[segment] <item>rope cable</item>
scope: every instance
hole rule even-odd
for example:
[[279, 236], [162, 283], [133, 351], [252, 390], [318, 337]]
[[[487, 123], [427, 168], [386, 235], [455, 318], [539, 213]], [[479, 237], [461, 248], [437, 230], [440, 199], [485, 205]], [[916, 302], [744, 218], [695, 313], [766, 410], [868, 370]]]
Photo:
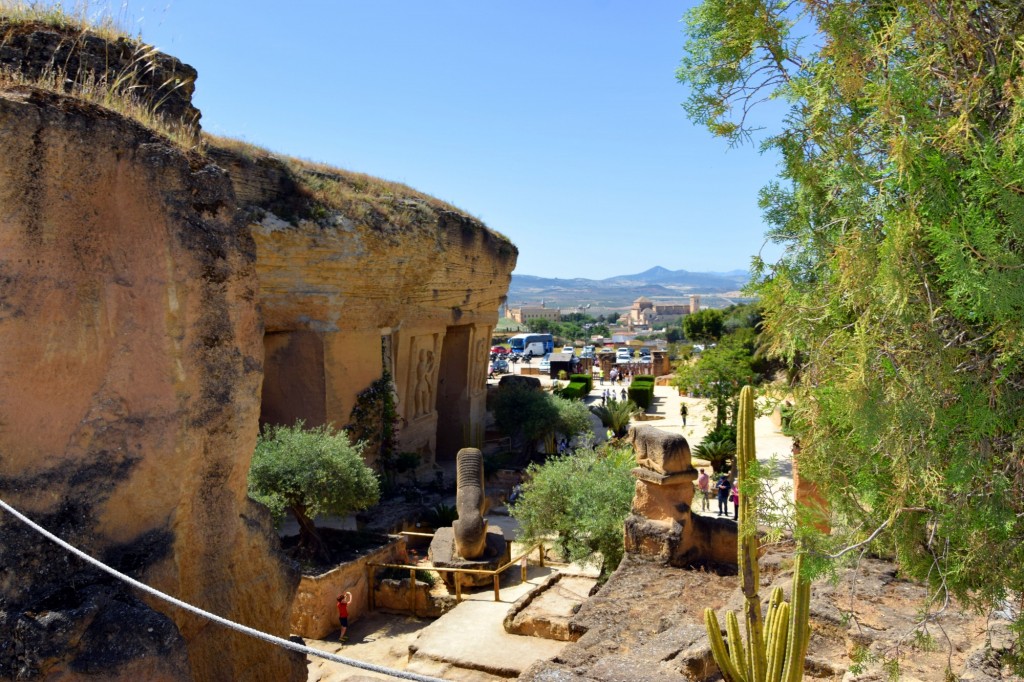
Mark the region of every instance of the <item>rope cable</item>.
[[48, 539], [87, 562], [118, 579], [142, 591], [187, 611], [247, 635], [290, 650], [360, 669], [419, 682], [445, 682], [442, 679], [384, 667], [358, 660], [340, 656], [290, 641], [232, 621], [187, 603], [136, 580], [97, 560], [58, 537], [19, 512], [0, 498], [0, 507]]

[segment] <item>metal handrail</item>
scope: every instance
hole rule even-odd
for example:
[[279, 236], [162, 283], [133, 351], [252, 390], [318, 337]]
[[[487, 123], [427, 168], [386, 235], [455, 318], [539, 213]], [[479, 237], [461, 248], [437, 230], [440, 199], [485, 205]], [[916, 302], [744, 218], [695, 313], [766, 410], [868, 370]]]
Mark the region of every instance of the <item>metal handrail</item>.
[[[389, 568], [410, 570], [410, 599], [412, 616], [416, 616], [416, 604], [415, 575], [417, 570], [426, 570], [438, 572], [447, 572], [455, 575], [454, 580], [457, 604], [462, 602], [462, 590], [459, 575], [463, 573], [492, 576], [495, 601], [500, 601], [500, 576], [506, 571], [517, 563], [521, 564], [521, 583], [527, 581], [527, 564], [523, 559], [527, 557], [535, 550], [540, 549], [538, 566], [545, 567], [544, 550], [544, 542], [537, 542], [504, 565], [494, 569], [477, 569], [415, 565], [366, 562], [369, 591], [369, 609], [375, 609], [374, 584], [373, 572], [375, 568]], [[420, 537], [433, 537], [433, 533], [426, 533], [404, 531], [397, 534]]]

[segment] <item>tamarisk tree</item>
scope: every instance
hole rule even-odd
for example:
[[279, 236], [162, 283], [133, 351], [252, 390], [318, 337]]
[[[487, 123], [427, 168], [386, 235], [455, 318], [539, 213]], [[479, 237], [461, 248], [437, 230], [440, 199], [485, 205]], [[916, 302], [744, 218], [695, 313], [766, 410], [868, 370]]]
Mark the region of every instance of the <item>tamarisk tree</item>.
[[981, 609], [1024, 594], [1024, 235], [1024, 43], [1024, 6], [1016, 0], [793, 1], [763, 0], [706, 0], [688, 14], [688, 44], [678, 76], [692, 88], [686, 107], [692, 119], [736, 144], [753, 138], [749, 114], [758, 102], [773, 98], [788, 103], [788, 116], [764, 143], [781, 157], [781, 175], [761, 191], [770, 237], [785, 248], [777, 263], [754, 261], [755, 287], [763, 305], [763, 330], [774, 353], [800, 365], [796, 429], [801, 439], [800, 474], [817, 482], [833, 506], [835, 541], [893, 553], [906, 573], [933, 582], [938, 610], [950, 594]]

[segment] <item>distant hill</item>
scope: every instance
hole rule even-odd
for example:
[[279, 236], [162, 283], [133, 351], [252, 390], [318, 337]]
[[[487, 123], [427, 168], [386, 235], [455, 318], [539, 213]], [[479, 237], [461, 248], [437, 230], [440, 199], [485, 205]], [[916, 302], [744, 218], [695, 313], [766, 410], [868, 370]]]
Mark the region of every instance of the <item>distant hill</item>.
[[525, 304], [537, 304], [543, 301], [549, 306], [570, 307], [589, 305], [594, 308], [623, 308], [642, 295], [656, 302], [687, 302], [690, 294], [702, 294], [702, 304], [711, 307], [726, 305], [738, 298], [739, 290], [747, 283], [749, 276], [745, 270], [735, 270], [725, 273], [672, 270], [657, 266], [640, 273], [616, 276], [599, 280], [582, 278], [562, 279], [513, 274], [508, 296], [509, 305], [515, 307]]

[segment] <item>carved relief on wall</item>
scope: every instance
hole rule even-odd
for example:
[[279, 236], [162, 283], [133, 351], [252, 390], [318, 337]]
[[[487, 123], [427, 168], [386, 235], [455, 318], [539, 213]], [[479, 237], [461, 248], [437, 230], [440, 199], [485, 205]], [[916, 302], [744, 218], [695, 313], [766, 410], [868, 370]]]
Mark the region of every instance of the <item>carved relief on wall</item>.
[[412, 340], [411, 348], [409, 385], [411, 392], [411, 418], [415, 419], [433, 413], [435, 408], [437, 372], [439, 363], [438, 341], [437, 334], [417, 337]]
[[469, 369], [468, 374], [468, 384], [471, 392], [476, 393], [486, 389], [487, 367], [489, 359], [489, 352], [490, 328], [473, 327], [473, 340], [470, 346], [468, 362]]

